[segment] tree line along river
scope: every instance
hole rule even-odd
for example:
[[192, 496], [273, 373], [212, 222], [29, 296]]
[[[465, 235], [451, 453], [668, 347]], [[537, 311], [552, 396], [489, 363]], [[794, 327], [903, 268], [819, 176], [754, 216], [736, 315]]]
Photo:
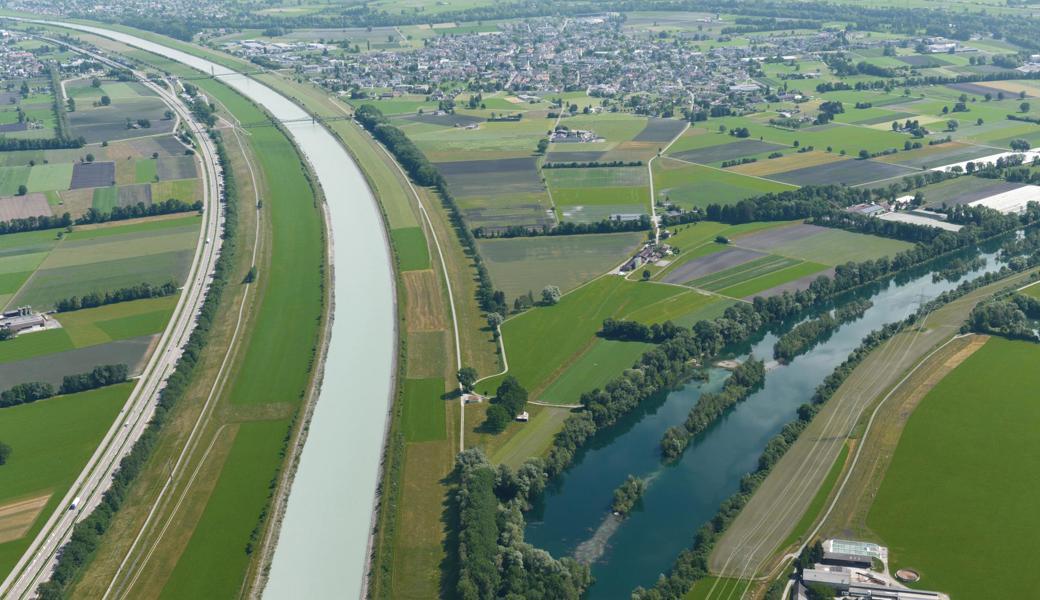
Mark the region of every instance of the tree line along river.
[[97, 34], [168, 58], [215, 76], [282, 122], [319, 181], [327, 202], [327, 216], [332, 236], [332, 263], [339, 267], [334, 278], [334, 316], [322, 385], [290, 496], [264, 598], [328, 598], [354, 596], [362, 589], [380, 458], [391, 394], [395, 348], [395, 303], [391, 256], [376, 202], [358, 166], [333, 135], [291, 100], [267, 86], [212, 61], [129, 34], [81, 24], [40, 21], [47, 24]]
[[[694, 440], [678, 460], [667, 465], [661, 461], [660, 442], [666, 428], [682, 423], [703, 392], [718, 391], [729, 372], [718, 368], [710, 369], [708, 381], [695, 381], [648, 401], [614, 425], [598, 433], [577, 455], [571, 467], [551, 485], [527, 515], [526, 540], [556, 556], [576, 555], [580, 559], [590, 560], [595, 582], [586, 595], [591, 600], [625, 597], [637, 586], [651, 587], [662, 573], [668, 572], [680, 552], [692, 545], [697, 530], [715, 515], [721, 503], [739, 489], [741, 477], [754, 469], [767, 442], [795, 417], [799, 406], [809, 401], [816, 387], [858, 346], [864, 336], [883, 325], [904, 319], [931, 299], [963, 282], [999, 268], [995, 243], [989, 243], [983, 253], [987, 264], [953, 281], [932, 282], [932, 273], [943, 269], [954, 257], [947, 257], [838, 299], [867, 298], [874, 303], [860, 318], [843, 325], [828, 338], [786, 365], [773, 366], [767, 371], [764, 387], [730, 410]], [[641, 507], [619, 523], [609, 512], [612, 491], [630, 474], [649, 480]], [[796, 324], [792, 322], [727, 351], [726, 357], [756, 357], [770, 362], [778, 335]]]

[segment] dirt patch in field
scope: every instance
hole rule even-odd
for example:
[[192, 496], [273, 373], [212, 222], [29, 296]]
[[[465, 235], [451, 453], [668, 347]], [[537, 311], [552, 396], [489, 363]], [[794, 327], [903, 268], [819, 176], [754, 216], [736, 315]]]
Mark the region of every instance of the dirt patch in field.
[[115, 184], [115, 165], [111, 162], [97, 162], [93, 163], [76, 163], [73, 169], [73, 173], [70, 185], [70, 189], [76, 189], [92, 187], [103, 187]]
[[766, 254], [752, 250], [740, 248], [728, 248], [728, 249], [692, 260], [669, 272], [662, 280], [667, 283], [675, 283], [679, 284], [706, 276], [767, 256]]
[[755, 140], [742, 140], [729, 143], [685, 151], [672, 154], [675, 158], [694, 163], [707, 164], [735, 159], [769, 151], [779, 151], [790, 150], [789, 146]]
[[74, 218], [83, 215], [93, 204], [94, 188], [83, 188], [57, 192], [62, 203], [55, 209], [60, 213], [69, 212]]
[[733, 167], [727, 170], [747, 175], [764, 176], [785, 172], [800, 168], [804, 168], [844, 160], [839, 154], [815, 151], [800, 153], [793, 151], [793, 153], [776, 159], [767, 159]]
[[463, 161], [434, 163], [438, 170], [446, 179], [453, 194], [457, 196], [472, 196], [493, 193], [541, 193], [545, 191], [536, 163], [536, 159], [532, 157], [489, 160]]
[[825, 232], [828, 228], [807, 224], [796, 224], [791, 226], [771, 228], [760, 232], [755, 232], [735, 238], [734, 242], [743, 247], [764, 251], [771, 251], [781, 245], [800, 240]]
[[8, 221], [14, 219], [22, 219], [39, 216], [49, 216], [52, 214], [48, 203], [45, 194], [41, 193], [31, 193], [26, 195], [0, 198], [0, 221]]
[[118, 191], [118, 206], [123, 207], [133, 206], [143, 202], [146, 206], [152, 204], [151, 187], [149, 184], [132, 184], [134, 185], [119, 186]]
[[434, 271], [428, 269], [419, 271], [409, 271], [401, 274], [406, 290], [407, 298], [406, 319], [409, 331], [431, 331], [444, 329], [446, 325], [443, 301], [437, 287]]
[[861, 160], [857, 159], [828, 163], [820, 165], [798, 169], [773, 175], [769, 179], [795, 185], [809, 185], [842, 184], [853, 186], [870, 182], [874, 182], [914, 173], [913, 169], [897, 165], [869, 160]]
[[19, 539], [26, 534], [52, 495], [46, 494], [40, 496], [19, 500], [0, 506], [0, 544]]
[[682, 131], [685, 126], [685, 122], [680, 120], [659, 118], [651, 118], [642, 131], [632, 139], [636, 142], [653, 142], [658, 143], [669, 142]]

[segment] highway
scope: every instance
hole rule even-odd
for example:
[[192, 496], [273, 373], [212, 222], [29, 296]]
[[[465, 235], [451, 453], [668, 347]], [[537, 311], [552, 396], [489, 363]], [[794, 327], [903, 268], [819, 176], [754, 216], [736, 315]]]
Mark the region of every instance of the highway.
[[[204, 302], [222, 243], [223, 212], [220, 202], [222, 178], [215, 147], [202, 126], [195, 122], [190, 112], [174, 93], [135, 73], [141, 81], [170, 105], [185, 125], [193, 132], [198, 143], [196, 149], [203, 165], [204, 191], [203, 225], [200, 230], [192, 263], [172, 317], [119, 415], [88, 462], [59, 505], [8, 576], [0, 585], [0, 598], [13, 600], [33, 597], [38, 585], [48, 579], [56, 562], [58, 551], [71, 535], [75, 524], [88, 516], [100, 502], [123, 458], [146, 429], [153, 413], [160, 393], [172, 373], [195, 326], [197, 316]], [[116, 65], [113, 61], [92, 53], [80, 51], [105, 64]], [[64, 41], [45, 38], [50, 42], [67, 45]], [[74, 509], [70, 506], [77, 497], [79, 501]]]

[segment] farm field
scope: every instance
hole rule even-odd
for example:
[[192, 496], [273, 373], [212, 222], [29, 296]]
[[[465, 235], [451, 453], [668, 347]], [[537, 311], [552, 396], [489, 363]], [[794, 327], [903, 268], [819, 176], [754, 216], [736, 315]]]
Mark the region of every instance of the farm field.
[[[76, 101], [76, 110], [68, 114], [73, 135], [84, 137], [89, 144], [150, 135], [156, 135], [173, 131], [175, 120], [166, 118], [167, 107], [161, 99], [141, 84], [136, 82], [120, 82], [106, 81], [99, 87], [92, 87], [90, 79], [79, 79], [66, 84], [66, 93]], [[109, 104], [104, 104], [102, 97], [109, 97]], [[148, 126], [142, 126], [139, 122], [146, 122]]]
[[390, 236], [398, 257], [400, 270], [405, 271], [426, 269], [430, 267], [430, 255], [425, 236], [421, 227], [413, 227], [394, 229], [390, 231]]
[[645, 232], [592, 235], [557, 236], [480, 240], [478, 244], [481, 254], [486, 261], [491, 277], [497, 288], [503, 290], [509, 300], [532, 291], [537, 300], [544, 286], [555, 285], [565, 292], [621, 264], [646, 238]]
[[806, 224], [795, 224], [746, 234], [738, 234], [732, 239], [735, 246], [763, 251], [804, 260], [813, 260], [832, 266], [843, 264], [850, 261], [859, 261], [893, 256], [897, 253], [914, 247], [910, 243], [892, 239]]
[[[921, 573], [920, 587], [940, 590], [956, 597], [1018, 596], [1031, 594], [1029, 578], [1020, 576], [1028, 567], [1030, 536], [1021, 535], [1040, 526], [1028, 499], [1037, 495], [1037, 479], [1021, 475], [1039, 469], [1040, 446], [1032, 432], [1040, 423], [1040, 405], [1034, 392], [1040, 384], [1040, 371], [1032, 367], [1040, 360], [1040, 348], [1032, 343], [992, 338], [939, 383], [925, 396], [908, 421], [867, 520], [868, 525], [889, 548], [892, 568], [913, 568]], [[985, 552], [965, 553], [964, 548], [986, 548]], [[997, 399], [980, 407], [980, 399]]]
[[776, 181], [744, 175], [729, 171], [668, 158], [654, 161], [654, 187], [657, 201], [669, 201], [685, 209], [704, 208], [711, 204], [732, 204], [744, 199], [770, 192], [777, 192], [792, 189], [796, 186]]
[[[678, 259], [656, 277], [667, 283], [687, 285], [734, 298], [748, 298], [758, 294], [771, 295], [782, 291], [807, 287], [815, 276], [829, 272], [829, 268], [847, 262], [891, 256], [913, 246], [904, 242], [810, 225], [773, 223], [769, 228], [750, 229], [710, 227], [698, 238], [700, 245], [692, 244], [692, 248], [681, 253]], [[715, 235], [728, 236], [732, 243], [724, 245], [709, 241]], [[677, 238], [687, 237], [680, 232]]]
[[441, 378], [431, 378], [427, 379], [408, 379], [404, 380], [402, 425], [406, 442], [425, 442], [445, 439], [447, 435], [446, 426], [446, 403], [451, 400], [445, 398], [445, 381]]
[[33, 305], [40, 309], [49, 308], [58, 300], [72, 296], [78, 296], [94, 291], [106, 291], [143, 283], [161, 284], [171, 280], [182, 282], [185, 276], [198, 238], [198, 221], [186, 221], [161, 229], [142, 229], [136, 224], [124, 233], [112, 233], [102, 236], [89, 236], [78, 240], [73, 234], [55, 246], [9, 303]]
[[0, 518], [0, 572], [8, 572], [42, 525], [43, 517], [58, 506], [67, 490], [107, 430], [131, 391], [133, 384], [128, 383], [96, 390], [47, 399], [30, 404], [0, 409], [0, 439], [13, 448], [9, 460], [0, 470], [0, 508], [31, 499], [40, 499], [31, 511]]
[[[709, 296], [694, 295], [677, 287], [645, 282], [633, 282], [617, 276], [604, 276], [563, 297], [557, 305], [533, 308], [506, 321], [501, 328], [510, 367], [509, 373], [517, 378], [531, 393], [533, 398], [539, 398], [545, 387], [567, 370], [588, 351], [596, 339], [595, 335], [606, 317], [624, 318], [641, 310], [646, 321], [646, 315], [678, 294], [687, 294], [706, 305], [715, 300]], [[477, 389], [482, 393], [492, 393], [501, 377], [495, 377], [479, 383]], [[686, 305], [686, 309], [693, 310], [692, 305]]]

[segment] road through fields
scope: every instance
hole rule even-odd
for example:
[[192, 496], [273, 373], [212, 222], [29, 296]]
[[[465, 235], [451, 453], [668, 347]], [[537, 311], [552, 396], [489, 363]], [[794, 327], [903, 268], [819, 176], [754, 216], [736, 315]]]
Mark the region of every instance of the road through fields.
[[[90, 514], [99, 503], [121, 461], [147, 427], [166, 379], [173, 371], [194, 328], [197, 315], [205, 299], [211, 277], [222, 243], [223, 212], [219, 202], [222, 178], [215, 148], [202, 127], [191, 119], [191, 115], [176, 96], [142, 78], [145, 83], [171, 106], [195, 134], [203, 166], [204, 190], [204, 222], [200, 231], [192, 264], [173, 315], [157, 346], [119, 416], [61, 503], [0, 587], [0, 597], [18, 599], [32, 596], [37, 586], [49, 577], [57, 558], [57, 550], [70, 538], [75, 524]], [[75, 508], [70, 505], [78, 498]]]
[[332, 263], [347, 265], [348, 277], [333, 277], [333, 317], [320, 394], [311, 421], [275, 551], [265, 595], [270, 598], [335, 597], [361, 594], [383, 445], [390, 406], [396, 350], [395, 297], [391, 255], [380, 212], [359, 168], [334, 136], [293, 101], [261, 83], [224, 66], [162, 44], [117, 31], [73, 23], [44, 22], [48, 24], [103, 36], [184, 64], [216, 78], [266, 110], [282, 126], [311, 167], [326, 199]]

